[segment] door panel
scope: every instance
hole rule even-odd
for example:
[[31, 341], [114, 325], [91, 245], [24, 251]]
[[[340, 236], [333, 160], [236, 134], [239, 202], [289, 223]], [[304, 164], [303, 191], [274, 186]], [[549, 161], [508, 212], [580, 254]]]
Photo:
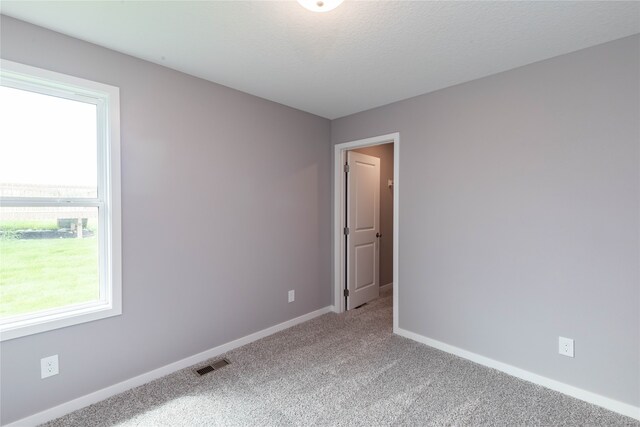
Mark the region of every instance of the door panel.
[[[377, 170], [375, 165], [358, 160], [356, 160], [349, 165], [353, 165], [353, 173], [351, 178], [355, 180], [355, 186], [356, 202], [354, 206], [355, 210], [355, 221], [354, 228], [358, 231], [373, 230], [376, 226], [376, 220], [378, 216], [379, 206], [376, 205], [376, 193], [372, 191], [371, 184], [379, 181], [379, 163]], [[379, 183], [378, 185], [378, 193], [379, 191]]]
[[349, 232], [347, 239], [347, 286], [349, 293], [347, 300], [347, 309], [351, 309], [379, 297], [379, 244], [377, 235], [379, 231], [380, 167], [380, 159], [359, 153], [353, 152], [347, 152], [347, 161], [350, 167], [347, 176], [347, 225]]
[[355, 268], [356, 270], [355, 285], [356, 291], [368, 286], [375, 285], [375, 273], [374, 269], [377, 263], [375, 261], [375, 246], [372, 244], [365, 244], [355, 248]]

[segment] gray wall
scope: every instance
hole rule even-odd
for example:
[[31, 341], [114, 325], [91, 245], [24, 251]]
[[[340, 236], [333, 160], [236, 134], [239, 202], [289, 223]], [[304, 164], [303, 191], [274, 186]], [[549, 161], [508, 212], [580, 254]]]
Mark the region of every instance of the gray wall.
[[[330, 121], [5, 17], [1, 20], [2, 58], [119, 86], [121, 98], [123, 263], [123, 315], [1, 343], [1, 423], [7, 423], [216, 346], [331, 304], [330, 259]], [[59, 353], [61, 374], [41, 381], [39, 358]], [[287, 290], [296, 289], [296, 302], [287, 304]]]
[[380, 231], [383, 237], [380, 239], [379, 264], [379, 282], [380, 286], [384, 286], [393, 282], [393, 188], [389, 188], [388, 184], [388, 180], [393, 180], [394, 176], [394, 148], [392, 143], [362, 148], [351, 150], [353, 151], [379, 158], [380, 160]]
[[[640, 37], [634, 36], [334, 121], [331, 136], [334, 143], [398, 131], [401, 135], [400, 327], [634, 405], [640, 404], [640, 282], [639, 63]], [[1, 422], [6, 423], [330, 304], [330, 182], [329, 121], [21, 22], [1, 17], [1, 57], [121, 87], [124, 315], [1, 343]], [[59, 353], [62, 373], [46, 380], [39, 379], [39, 358]], [[557, 335], [576, 338], [576, 359], [557, 355]], [[286, 304], [286, 290], [296, 288], [296, 303]]]
[[[640, 168], [640, 65], [640, 37], [634, 36], [332, 121], [332, 141], [336, 143], [400, 131], [400, 146], [399, 327], [632, 405], [640, 405]], [[557, 354], [559, 335], [575, 339], [576, 357], [572, 359]]]

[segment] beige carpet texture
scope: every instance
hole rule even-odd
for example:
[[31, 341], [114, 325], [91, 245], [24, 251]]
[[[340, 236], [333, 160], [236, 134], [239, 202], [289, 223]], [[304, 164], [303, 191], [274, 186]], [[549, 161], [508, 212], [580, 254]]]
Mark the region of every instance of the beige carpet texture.
[[50, 427], [67, 426], [383, 426], [391, 425], [430, 426], [640, 426], [637, 421], [466, 360], [392, 334], [392, 298], [389, 290], [378, 299], [358, 309], [338, 315], [330, 313], [221, 355], [232, 364], [199, 377], [194, 371], [205, 363], [172, 374], [72, 413], [46, 424]]

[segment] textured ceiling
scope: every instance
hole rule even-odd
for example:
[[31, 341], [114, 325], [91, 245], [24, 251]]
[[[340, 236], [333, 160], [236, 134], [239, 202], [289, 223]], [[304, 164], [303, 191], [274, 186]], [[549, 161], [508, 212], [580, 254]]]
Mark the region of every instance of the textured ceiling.
[[309, 12], [293, 1], [219, 2], [118, 1], [104, 2], [31, 2], [2, 0], [1, 13], [196, 76], [331, 119], [368, 109], [640, 32], [640, 2], [528, 2], [420, 2], [348, 1], [333, 11], [321, 14]]

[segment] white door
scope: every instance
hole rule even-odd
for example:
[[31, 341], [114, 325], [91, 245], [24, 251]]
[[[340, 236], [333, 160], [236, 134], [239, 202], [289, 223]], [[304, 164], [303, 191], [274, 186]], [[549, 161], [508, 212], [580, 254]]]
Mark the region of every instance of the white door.
[[380, 175], [380, 159], [359, 153], [349, 151], [347, 155], [347, 204], [346, 225], [349, 232], [346, 236], [347, 244], [346, 258], [347, 274], [347, 309], [352, 309], [374, 299], [379, 296], [379, 235]]

